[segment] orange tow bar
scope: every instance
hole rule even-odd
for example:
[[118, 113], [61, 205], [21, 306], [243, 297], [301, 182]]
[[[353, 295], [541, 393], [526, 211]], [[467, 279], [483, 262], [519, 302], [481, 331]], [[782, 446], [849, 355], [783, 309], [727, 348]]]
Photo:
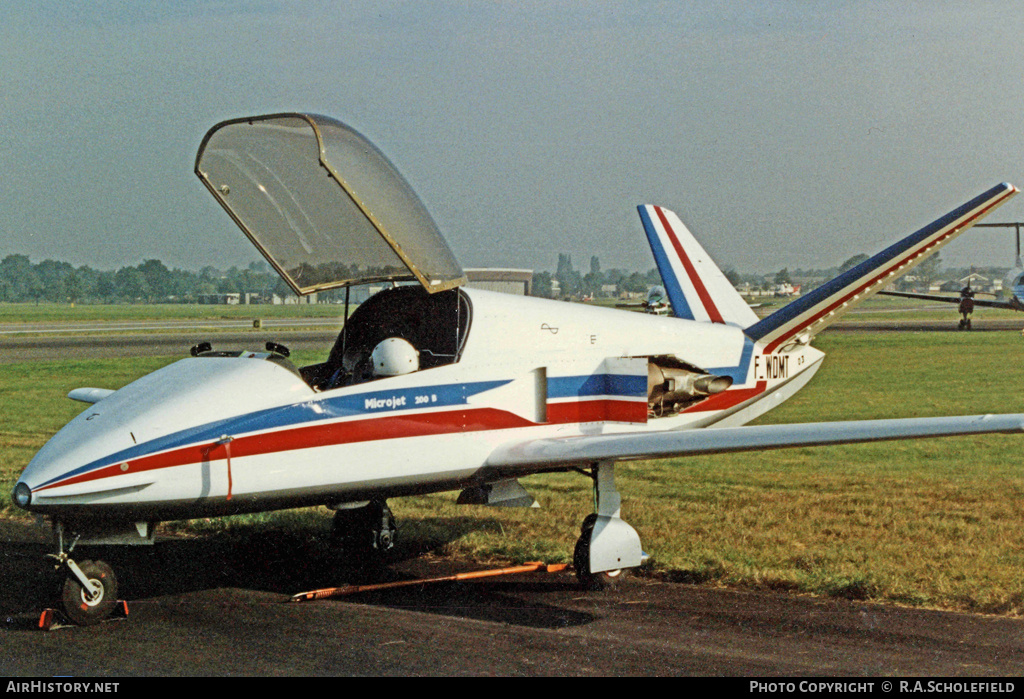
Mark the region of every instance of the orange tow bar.
[[424, 579], [418, 579], [367, 585], [348, 585], [339, 587], [322, 589], [299, 593], [292, 596], [290, 601], [295, 602], [310, 601], [344, 596], [362, 592], [382, 590], [408, 586], [442, 582], [460, 581], [520, 573], [539, 572], [555, 573], [565, 570], [568, 564], [546, 564], [538, 562], [532, 562], [519, 566], [506, 568], [467, 572], [448, 576]]

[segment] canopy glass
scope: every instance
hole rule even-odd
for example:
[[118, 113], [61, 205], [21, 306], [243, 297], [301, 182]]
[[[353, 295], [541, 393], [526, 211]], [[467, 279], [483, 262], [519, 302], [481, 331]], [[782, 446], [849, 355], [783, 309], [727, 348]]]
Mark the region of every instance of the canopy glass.
[[337, 287], [383, 281], [417, 280], [431, 293], [466, 283], [462, 270], [421, 201], [387, 158], [362, 135], [339, 121], [323, 116], [303, 114], [276, 114], [225, 121], [213, 127], [204, 138], [196, 158], [195, 172], [252, 242], [299, 295]]

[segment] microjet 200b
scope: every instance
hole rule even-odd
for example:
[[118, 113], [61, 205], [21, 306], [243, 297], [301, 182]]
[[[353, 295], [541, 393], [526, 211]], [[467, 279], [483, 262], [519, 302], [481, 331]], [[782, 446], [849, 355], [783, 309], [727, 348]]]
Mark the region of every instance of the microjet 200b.
[[438, 491], [461, 491], [460, 502], [528, 506], [534, 501], [516, 479], [527, 474], [575, 469], [593, 479], [595, 511], [584, 520], [572, 560], [582, 583], [597, 587], [644, 560], [639, 534], [622, 519], [613, 468], [622, 460], [948, 435], [1023, 431], [1023, 415], [980, 416], [742, 427], [802, 389], [818, 369], [824, 354], [809, 345], [814, 335], [1017, 193], [1015, 186], [1001, 183], [764, 319], [759, 320], [675, 214], [659, 205], [638, 207], [674, 314], [658, 316], [471, 289], [430, 215], [391, 163], [361, 134], [331, 118], [298, 113], [250, 117], [218, 123], [204, 137], [194, 167], [198, 177], [278, 272], [300, 294], [370, 282], [395, 282], [356, 308], [324, 363], [296, 368], [278, 344], [261, 351], [214, 351], [204, 343], [185, 358], [116, 390], [75, 389], [69, 396], [91, 404], [48, 442], [26, 467], [12, 493], [17, 506], [51, 519], [58, 565], [66, 571], [63, 600], [66, 613], [79, 624], [93, 624], [109, 614], [117, 596], [114, 572], [102, 561], [74, 562], [74, 543], [151, 543], [158, 522], [307, 506], [333, 507], [341, 543], [355, 553], [388, 548], [395, 531], [388, 498]]

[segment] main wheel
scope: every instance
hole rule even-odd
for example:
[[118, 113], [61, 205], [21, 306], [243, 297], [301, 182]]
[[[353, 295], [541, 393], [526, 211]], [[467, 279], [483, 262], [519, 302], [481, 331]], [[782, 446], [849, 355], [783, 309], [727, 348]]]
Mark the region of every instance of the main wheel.
[[590, 572], [590, 541], [593, 524], [589, 528], [585, 527], [575, 545], [573, 560], [573, 565], [578, 580], [585, 590], [601, 590], [614, 586], [626, 576], [625, 568], [595, 573]]
[[99, 591], [93, 595], [89, 594], [74, 575], [69, 575], [64, 584], [62, 596], [63, 607], [67, 616], [75, 623], [84, 626], [94, 625], [106, 619], [111, 613], [116, 605], [118, 592], [116, 576], [108, 564], [102, 561], [84, 561], [78, 564], [83, 573], [91, 582], [99, 584]]
[[393, 547], [396, 530], [394, 517], [385, 501], [371, 501], [368, 505], [358, 508], [337, 510], [332, 523], [331, 539], [333, 543], [341, 548], [344, 553], [356, 561], [362, 561], [389, 550]]

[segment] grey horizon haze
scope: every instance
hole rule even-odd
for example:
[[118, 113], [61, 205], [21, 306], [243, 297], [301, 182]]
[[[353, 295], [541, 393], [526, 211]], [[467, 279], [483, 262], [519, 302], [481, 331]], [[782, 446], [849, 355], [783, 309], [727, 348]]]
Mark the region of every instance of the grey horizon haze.
[[[12, 1], [0, 26], [0, 258], [13, 253], [112, 270], [154, 258], [179, 268], [244, 266], [260, 258], [192, 173], [196, 151], [206, 130], [225, 118], [286, 111], [321, 112], [351, 125], [380, 147], [419, 193], [460, 262], [467, 267], [502, 266], [554, 270], [559, 253], [570, 253], [578, 270], [598, 255], [603, 268], [649, 269], [654, 265], [635, 207], [648, 202], [673, 208], [722, 267], [748, 272], [831, 267], [859, 253], [873, 253], [1004, 180], [1024, 187], [1024, 80], [1024, 7], [992, 2], [516, 2], [159, 2], [45, 3]], [[1013, 264], [1011, 232], [976, 228], [941, 252], [946, 266]], [[989, 216], [988, 222], [1024, 220], [1024, 194]]]

